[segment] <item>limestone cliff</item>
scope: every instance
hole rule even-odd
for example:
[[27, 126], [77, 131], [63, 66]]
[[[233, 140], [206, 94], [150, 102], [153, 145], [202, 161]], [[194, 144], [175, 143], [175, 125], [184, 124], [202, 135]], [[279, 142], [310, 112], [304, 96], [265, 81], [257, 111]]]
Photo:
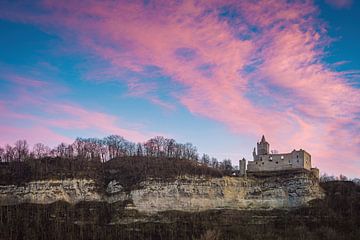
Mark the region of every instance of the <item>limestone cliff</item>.
[[45, 204], [61, 200], [71, 203], [76, 203], [80, 201], [106, 201], [110, 203], [126, 201], [130, 207], [142, 212], [154, 213], [160, 211], [172, 210], [189, 211], [199, 211], [211, 209], [260, 209], [289, 208], [301, 206], [313, 199], [322, 198], [324, 194], [316, 179], [309, 173], [300, 172], [276, 176], [262, 176], [242, 178], [238, 177], [206, 178], [183, 176], [170, 181], [161, 181], [157, 179], [149, 179], [140, 183], [136, 189], [126, 192], [121, 185], [115, 180], [110, 181], [104, 190], [97, 188], [94, 180], [88, 179], [77, 179], [38, 181], [29, 182], [23, 186], [7, 185], [0, 186], [0, 205], [6, 205], [27, 202]]
[[56, 180], [34, 181], [29, 182], [22, 186], [10, 185], [0, 185], [0, 205], [7, 205], [23, 203], [33, 203], [48, 204], [57, 201], [65, 201], [73, 204], [82, 201], [102, 201], [102, 196], [96, 190], [96, 186], [94, 181], [90, 179], [69, 179], [65, 180]]

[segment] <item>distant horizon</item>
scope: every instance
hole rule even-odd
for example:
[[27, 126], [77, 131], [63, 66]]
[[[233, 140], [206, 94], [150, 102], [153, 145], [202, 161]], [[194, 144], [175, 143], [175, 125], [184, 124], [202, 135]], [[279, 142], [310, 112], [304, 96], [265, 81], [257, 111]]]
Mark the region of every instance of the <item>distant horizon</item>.
[[25, 138], [31, 145], [40, 142], [52, 147], [62, 142], [70, 144], [78, 137], [102, 138], [114, 133], [134, 142], [143, 142], [155, 136], [163, 136], [184, 143], [189, 142], [197, 146], [200, 157], [204, 152], [220, 160], [231, 159], [234, 166], [241, 159], [252, 160], [252, 150], [264, 134], [272, 149], [284, 154], [295, 149], [303, 149], [312, 155], [312, 165], [324, 173], [337, 176], [360, 177], [360, 73], [360, 39], [360, 1], [349, 0], [288, 1], [284, 0], [242, 1], [108, 1], [58, 2], [42, 0], [36, 2], [0, 1], [0, 147]]

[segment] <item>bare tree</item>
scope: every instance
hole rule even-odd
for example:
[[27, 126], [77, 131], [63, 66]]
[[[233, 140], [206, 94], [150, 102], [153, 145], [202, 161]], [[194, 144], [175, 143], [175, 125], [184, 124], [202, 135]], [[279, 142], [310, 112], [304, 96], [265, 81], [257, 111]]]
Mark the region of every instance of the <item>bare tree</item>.
[[141, 143], [137, 143], [136, 150], [136, 155], [139, 156], [143, 156], [144, 154], [143, 149], [143, 145]]
[[174, 157], [175, 153], [176, 141], [174, 139], [170, 139], [166, 138], [165, 141], [165, 146], [166, 156], [171, 158]]
[[101, 161], [104, 163], [108, 158], [108, 150], [106, 146], [107, 145], [102, 144], [100, 147], [100, 153]]
[[150, 139], [144, 144], [145, 154], [147, 156], [156, 156], [156, 152], [157, 148], [156, 142], [153, 138], [151, 139]]
[[77, 138], [72, 145], [72, 148], [74, 152], [74, 156], [75, 155], [80, 158], [86, 158], [87, 152], [86, 154], [85, 143], [84, 139], [80, 138]]
[[111, 135], [105, 138], [104, 139], [104, 140], [108, 148], [109, 154], [110, 159], [117, 157], [124, 156], [126, 156], [127, 151], [127, 147], [129, 144], [129, 142], [122, 137], [118, 135]]
[[67, 148], [68, 147], [66, 143], [60, 143], [56, 148], [57, 153], [59, 157], [64, 157], [66, 156]]
[[320, 178], [320, 182], [325, 182], [334, 181], [336, 180], [335, 176], [330, 176], [325, 173], [321, 175]]
[[224, 159], [220, 165], [221, 166], [220, 168], [225, 171], [229, 173], [230, 172], [233, 170], [232, 164], [230, 159]]
[[5, 162], [5, 149], [1, 147], [0, 148], [0, 162]]
[[209, 155], [205, 154], [204, 153], [201, 159], [201, 163], [208, 165], [210, 164], [210, 159]]
[[211, 159], [211, 166], [214, 168], [218, 168], [219, 167], [219, 163], [217, 159], [213, 157]]
[[184, 146], [184, 156], [182, 156], [186, 159], [192, 160], [196, 161], [198, 158], [197, 148], [192, 144], [190, 143], [186, 143]]
[[37, 159], [42, 158], [48, 156], [49, 156], [51, 149], [47, 146], [46, 146], [42, 143], [36, 143], [33, 147], [33, 149], [32, 154], [34, 158], [39, 158]]
[[15, 153], [15, 158], [16, 156], [17, 161], [24, 161], [26, 157], [28, 157], [29, 152], [29, 148], [26, 140], [19, 140], [15, 142], [15, 145], [14, 149]]
[[347, 181], [348, 179], [345, 175], [341, 174], [340, 173], [339, 180], [342, 181]]
[[68, 144], [70, 145], [67, 145], [65, 152], [65, 156], [68, 158], [73, 158], [74, 156], [74, 149], [72, 144]]
[[5, 147], [5, 160], [6, 162], [10, 162], [15, 160], [15, 152], [14, 148], [10, 145], [7, 144]]

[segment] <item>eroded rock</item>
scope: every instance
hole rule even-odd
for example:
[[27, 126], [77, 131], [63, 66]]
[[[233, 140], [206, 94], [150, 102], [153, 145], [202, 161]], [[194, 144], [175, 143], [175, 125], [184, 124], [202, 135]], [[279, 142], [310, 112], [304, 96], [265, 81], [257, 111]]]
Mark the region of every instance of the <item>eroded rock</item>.
[[310, 200], [324, 197], [323, 191], [320, 187], [317, 179], [308, 173], [298, 173], [286, 175], [256, 178], [234, 177], [212, 178], [183, 176], [171, 181], [161, 181], [157, 179], [149, 179], [140, 183], [139, 188], [129, 191], [125, 191], [123, 186], [115, 180], [111, 181], [106, 187], [105, 191], [98, 191], [95, 182], [90, 179], [78, 179], [38, 181], [30, 182], [22, 186], [8, 185], [0, 187], [0, 205], [7, 205], [27, 202], [45, 204], [61, 200], [72, 204], [82, 201], [106, 201], [110, 203], [121, 202], [131, 202], [131, 208], [141, 212], [152, 213], [169, 210], [192, 211], [200, 211], [212, 209], [266, 209], [299, 207], [307, 204]]

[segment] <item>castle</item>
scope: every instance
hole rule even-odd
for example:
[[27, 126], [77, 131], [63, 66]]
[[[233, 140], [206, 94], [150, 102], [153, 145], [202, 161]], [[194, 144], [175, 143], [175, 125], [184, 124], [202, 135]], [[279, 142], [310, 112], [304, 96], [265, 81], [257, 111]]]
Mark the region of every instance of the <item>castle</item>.
[[257, 143], [257, 152], [254, 147], [253, 154], [253, 161], [249, 161], [247, 165], [247, 171], [246, 168], [246, 159], [239, 160], [239, 165], [240, 175], [244, 176], [247, 173], [254, 173], [270, 171], [277, 171], [299, 169], [305, 169], [314, 173], [315, 176], [319, 177], [319, 170], [316, 168], [312, 168], [311, 161], [311, 155], [303, 149], [298, 150], [294, 150], [289, 153], [269, 153], [270, 144], [266, 141], [263, 135], [261, 141]]

